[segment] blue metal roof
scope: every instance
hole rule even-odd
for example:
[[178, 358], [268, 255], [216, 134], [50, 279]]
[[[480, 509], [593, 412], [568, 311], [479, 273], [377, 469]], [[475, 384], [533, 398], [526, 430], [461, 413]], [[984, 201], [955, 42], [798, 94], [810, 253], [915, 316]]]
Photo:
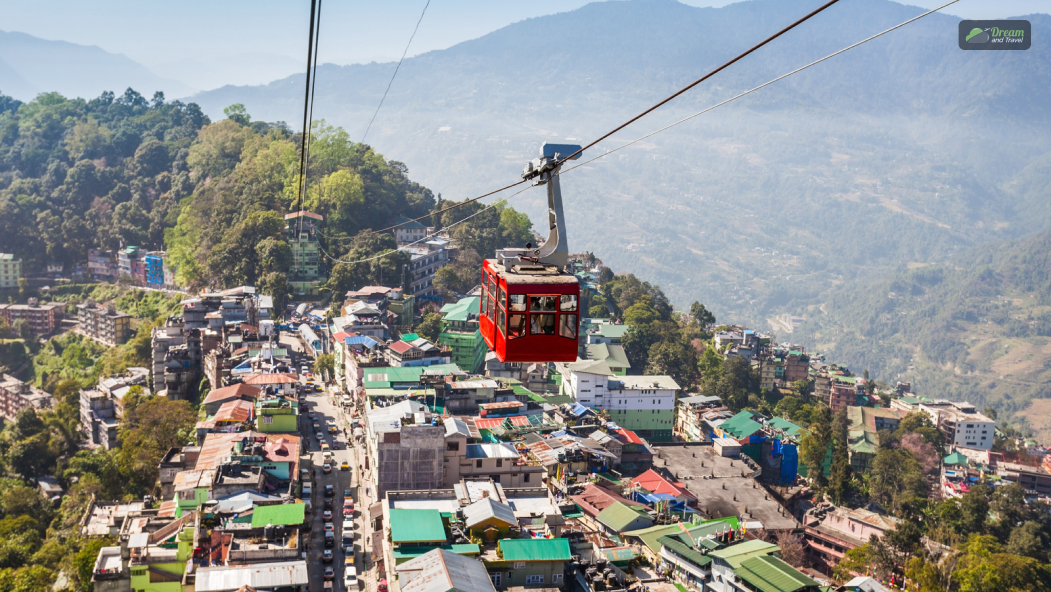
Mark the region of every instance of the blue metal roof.
[[576, 403], [570, 408], [570, 412], [575, 416], [579, 417], [589, 412], [589, 409], [578, 403]]
[[368, 336], [349, 336], [343, 339], [346, 345], [361, 345], [370, 349], [378, 345], [378, 342], [374, 339]]

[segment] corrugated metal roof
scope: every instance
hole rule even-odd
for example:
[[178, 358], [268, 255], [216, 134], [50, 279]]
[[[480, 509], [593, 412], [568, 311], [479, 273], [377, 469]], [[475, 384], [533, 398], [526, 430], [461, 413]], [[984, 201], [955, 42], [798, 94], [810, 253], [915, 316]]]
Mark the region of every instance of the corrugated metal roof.
[[621, 502], [614, 502], [596, 516], [596, 520], [613, 530], [619, 533], [631, 527], [635, 530], [653, 525], [653, 520], [643, 507], [628, 505]]
[[505, 443], [497, 444], [469, 444], [466, 448], [466, 458], [472, 459], [481, 458], [516, 459], [520, 457], [519, 453], [512, 445]]
[[246, 584], [254, 588], [272, 588], [292, 586], [303, 586], [309, 583], [306, 561], [287, 562], [228, 567], [203, 567], [198, 569], [195, 582], [195, 591], [200, 592], [222, 592], [235, 591]]
[[571, 554], [568, 540], [563, 538], [557, 539], [503, 539], [498, 542], [504, 561], [571, 561]]
[[496, 501], [492, 498], [483, 498], [463, 508], [465, 525], [469, 528], [473, 528], [476, 525], [492, 518], [494, 518], [508, 525], [517, 525], [518, 522], [511, 507], [509, 505]]
[[252, 516], [252, 527], [262, 527], [268, 525], [299, 525], [303, 524], [305, 515], [305, 506], [302, 502], [292, 504], [281, 504], [255, 507]]
[[805, 588], [819, 586], [818, 582], [806, 576], [780, 559], [772, 556], [764, 556], [760, 557], [753, 557], [742, 562], [734, 572], [742, 579], [748, 582], [763, 592], [794, 592]]
[[754, 557], [769, 555], [779, 551], [779, 546], [760, 540], [748, 540], [719, 550], [713, 551], [711, 555], [727, 562], [732, 568], [736, 569], [745, 561]]
[[750, 436], [763, 428], [760, 424], [752, 419], [752, 413], [746, 410], [741, 412], [719, 425], [718, 429], [729, 434], [739, 440]]
[[389, 519], [392, 542], [396, 544], [407, 542], [442, 542], [448, 540], [439, 510], [429, 509], [402, 509], [396, 508], [389, 511]]
[[442, 549], [437, 549], [410, 560], [396, 568], [402, 581], [400, 588], [402, 592], [447, 592], [454, 590], [461, 592], [494, 592], [494, 588], [484, 564], [480, 561]]

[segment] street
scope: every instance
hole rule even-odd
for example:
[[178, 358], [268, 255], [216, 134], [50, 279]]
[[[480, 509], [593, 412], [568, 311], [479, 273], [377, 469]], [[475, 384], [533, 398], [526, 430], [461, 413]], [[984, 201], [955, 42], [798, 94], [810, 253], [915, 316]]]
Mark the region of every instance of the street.
[[[371, 545], [366, 547], [363, 533], [371, 533], [371, 527], [367, 525], [369, 502], [356, 474], [359, 463], [363, 463], [354, 447], [346, 445], [351, 431], [348, 416], [333, 401], [333, 391], [339, 396], [337, 387], [327, 387], [320, 392], [311, 392], [304, 397], [309, 408], [301, 414], [304, 449], [309, 451], [313, 460], [315, 477], [312, 498], [313, 513], [310, 517], [312, 527], [306, 538], [307, 560], [310, 577], [309, 591], [322, 592], [324, 567], [331, 565], [335, 572], [335, 590], [344, 590], [344, 555], [342, 543], [342, 511], [344, 490], [349, 489], [355, 504], [354, 518], [355, 528], [353, 546], [360, 591], [376, 591], [375, 578], [365, 572], [366, 558], [371, 552]], [[333, 560], [330, 565], [323, 562], [325, 520], [323, 516], [326, 484], [334, 487], [332, 509], [336, 543], [333, 548]], [[331, 445], [337, 441], [340, 447], [333, 451], [332, 472], [326, 475], [322, 469], [324, 459], [313, 426], [314, 421], [318, 423], [326, 441]], [[336, 433], [328, 432], [328, 421], [334, 421], [338, 429]], [[349, 463], [350, 470], [340, 470], [342, 461]], [[307, 380], [302, 376], [300, 381], [306, 384]], [[313, 411], [314, 417], [309, 417], [308, 411]], [[370, 558], [367, 565], [372, 566]]]

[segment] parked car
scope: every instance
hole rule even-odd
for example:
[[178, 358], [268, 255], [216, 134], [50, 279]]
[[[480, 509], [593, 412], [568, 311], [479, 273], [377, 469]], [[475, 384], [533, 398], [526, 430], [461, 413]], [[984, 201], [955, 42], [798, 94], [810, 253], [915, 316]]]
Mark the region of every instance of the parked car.
[[358, 581], [355, 566], [351, 563], [349, 564], [345, 564], [344, 573], [344, 585], [346, 590], [353, 591], [358, 589]]
[[353, 505], [353, 501], [351, 498], [351, 490], [349, 489], [344, 489], [343, 492], [343, 496], [345, 500], [344, 503], [346, 503], [346, 500], [350, 500]]
[[343, 511], [343, 515], [345, 518], [348, 517], [352, 517], [354, 512], [354, 510], [352, 506], [350, 507], [344, 506]]
[[340, 465], [340, 469], [343, 471], [348, 471], [350, 467], [348, 461], [344, 460]]

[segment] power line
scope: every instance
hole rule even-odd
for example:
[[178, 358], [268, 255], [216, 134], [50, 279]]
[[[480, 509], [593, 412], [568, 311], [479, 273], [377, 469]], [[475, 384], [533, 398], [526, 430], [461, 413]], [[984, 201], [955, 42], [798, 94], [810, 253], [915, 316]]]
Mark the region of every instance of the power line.
[[[814, 10], [728, 61], [637, 115], [568, 156], [561, 158], [557, 165], [578, 155], [645, 116], [740, 60], [811, 18], [840, 0], [830, 0], [823, 5]], [[463, 201], [442, 211], [457, 208], [519, 184], [524, 180], [489, 193]], [[415, 220], [411, 220], [371, 233], [373, 234], [386, 231], [428, 217], [424, 216]]]
[[[564, 174], [660, 133], [777, 82], [848, 51], [954, 4], [960, 0], [953, 0], [882, 31], [869, 37], [764, 83], [702, 110], [682, 119], [638, 138], [609, 151], [578, 164], [559, 173]], [[501, 203], [505, 203], [530, 188], [529, 186], [505, 198], [500, 199], [472, 215], [449, 226], [451, 228]], [[334, 259], [325, 252], [325, 256], [335, 261], [347, 263], [359, 263], [385, 257], [396, 251], [392, 250], [372, 257], [356, 261], [345, 261]], [[522, 183], [520, 182], [441, 210], [444, 212]], [[405, 222], [376, 232], [381, 232], [395, 228], [409, 222]], [[409, 246], [433, 237], [435, 234], [410, 244]], [[420, 220], [428, 216], [415, 219]]]
[[371, 128], [382, 106], [396, 76], [406, 56], [413, 39], [429, 6], [430, 0], [427, 0], [412, 34], [398, 63], [393, 74], [372, 118], [369, 123], [365, 132], [362, 137], [361, 143], [364, 143], [365, 139]]
[[960, 0], [952, 0], [944, 4], [853, 44], [764, 83], [686, 117], [606, 152], [561, 171], [559, 175], [564, 174], [658, 134], [715, 109], [807, 69], [895, 30], [958, 2]]
[[308, 190], [309, 164], [309, 155], [312, 142], [312, 136], [313, 110], [315, 98], [317, 75], [318, 50], [320, 39], [320, 32], [322, 0], [317, 0], [317, 19], [314, 34], [314, 39], [313, 62], [311, 67], [313, 74], [313, 81], [308, 83], [310, 87], [308, 126], [304, 132], [306, 140], [304, 157], [305, 163], [302, 173], [303, 192], [304, 203], [305, 201], [305, 195]]
[[[311, 79], [313, 59], [315, 20], [319, 0], [312, 0], [309, 24], [306, 81], [304, 101], [303, 128], [301, 139], [299, 177], [296, 212], [301, 211], [303, 200], [303, 186], [306, 149], [306, 143], [309, 109], [311, 93]], [[297, 222], [297, 233], [301, 232], [301, 222]]]

